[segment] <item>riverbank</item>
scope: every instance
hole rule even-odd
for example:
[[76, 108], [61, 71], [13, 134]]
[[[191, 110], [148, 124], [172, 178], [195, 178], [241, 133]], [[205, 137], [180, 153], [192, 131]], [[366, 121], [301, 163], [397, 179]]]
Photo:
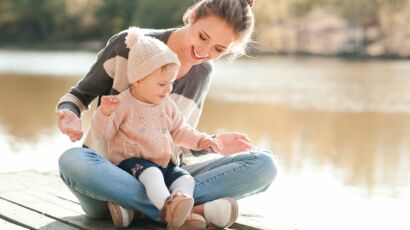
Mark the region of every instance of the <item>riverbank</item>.
[[[258, 48], [256, 44], [255, 47], [249, 47], [247, 56], [252, 57], [296, 57], [294, 58], [303, 57], [307, 58], [312, 57], [353, 60], [410, 60], [410, 56], [401, 56], [397, 54], [391, 53], [372, 55], [356, 52], [341, 52], [333, 54], [323, 54], [301, 51], [290, 52], [278, 51], [269, 51]], [[87, 41], [80, 42], [76, 41], [56, 42], [27, 43], [0, 43], [0, 50], [7, 50], [11, 51], [14, 50], [18, 52], [22, 51], [53, 52], [76, 52], [83, 51], [96, 53], [104, 47], [105, 43], [101, 41], [93, 40]], [[248, 57], [242, 57], [245, 59]]]
[[56, 52], [63, 51], [84, 51], [97, 52], [104, 47], [105, 43], [101, 41], [95, 40], [90, 40], [88, 41], [80, 41], [82, 42], [76, 41], [48, 42], [39, 42], [35, 43], [31, 42], [24, 42], [14, 43], [0, 42], [0, 50], [5, 50], [28, 51], [52, 51]]

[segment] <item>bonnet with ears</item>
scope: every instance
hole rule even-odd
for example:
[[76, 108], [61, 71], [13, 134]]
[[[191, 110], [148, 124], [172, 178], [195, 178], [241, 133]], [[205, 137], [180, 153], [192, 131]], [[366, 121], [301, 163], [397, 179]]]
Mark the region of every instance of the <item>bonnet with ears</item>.
[[128, 56], [127, 72], [128, 82], [131, 83], [142, 79], [155, 71], [165, 65], [170, 64], [175, 64], [180, 66], [179, 60], [176, 54], [165, 44], [161, 41], [155, 38], [149, 36], [145, 36], [142, 29], [136, 27], [132, 27], [128, 29], [128, 35], [126, 36], [125, 43], [128, 49], [130, 49]]

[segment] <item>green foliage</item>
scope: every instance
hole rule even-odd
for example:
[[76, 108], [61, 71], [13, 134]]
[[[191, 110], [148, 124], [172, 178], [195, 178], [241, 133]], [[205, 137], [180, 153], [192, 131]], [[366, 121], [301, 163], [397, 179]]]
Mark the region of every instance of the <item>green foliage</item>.
[[95, 40], [105, 41], [111, 36], [131, 26], [136, 25], [141, 27], [158, 28], [164, 28], [175, 27], [182, 24], [182, 15], [188, 6], [192, 4], [192, 1], [170, 0], [126, 0], [87, 0], [87, 2], [64, 0], [0, 0], [0, 42], [5, 43], [57, 42], [64, 41]]
[[357, 24], [362, 25], [367, 23], [371, 23], [377, 20], [378, 14], [381, 8], [387, 8], [393, 11], [399, 9], [409, 0], [342, 0], [341, 0], [289, 0], [288, 2], [290, 15], [294, 17], [303, 17], [316, 8], [321, 8], [337, 14], [344, 18], [352, 24]]
[[[134, 25], [146, 28], [167, 28], [182, 25], [182, 15], [189, 6], [199, 0], [88, 0], [84, 1], [78, 0], [0, 0], [0, 43], [40, 43], [47, 44], [55, 42], [70, 42], [94, 40], [105, 41], [114, 34]], [[258, 26], [263, 25], [262, 33], [271, 33], [274, 24], [287, 21], [300, 20], [314, 10], [319, 9], [339, 15], [356, 28], [379, 27], [380, 15], [392, 15], [401, 11], [403, 6], [409, 7], [409, 0], [261, 0], [256, 2], [255, 12]], [[392, 29], [395, 23], [390, 22]]]
[[307, 14], [317, 6], [321, 4], [323, 0], [290, 0], [289, 3], [290, 7], [289, 8], [290, 14], [295, 17], [301, 17]]
[[407, 0], [352, 0], [323, 0], [322, 6], [327, 8], [344, 18], [352, 24], [365, 25], [374, 23], [378, 21], [379, 12], [382, 8], [386, 8], [393, 11], [400, 8]]
[[66, 18], [62, 18], [60, 14], [65, 15], [65, 0], [38, 0], [34, 1], [30, 0], [2, 0], [0, 7], [0, 26], [1, 40], [25, 41], [26, 40], [41, 40], [46, 41], [53, 37], [56, 31], [59, 32], [66, 22]]
[[345, 1], [337, 0], [328, 0], [327, 5], [337, 14], [341, 16], [346, 19], [352, 24], [361, 24], [365, 21], [370, 21], [374, 19], [377, 15], [381, 0], [373, 0], [370, 4], [368, 0], [343, 0]]
[[136, 0], [106, 0], [95, 10], [95, 18], [97, 22], [100, 34], [104, 37], [108, 37], [125, 29], [126, 29], [133, 24], [133, 18], [137, 9], [138, 1]]
[[192, 3], [191, 1], [171, 0], [166, 0], [166, 4], [164, 4], [164, 0], [140, 0], [135, 19], [135, 21], [138, 25], [142, 27], [157, 28], [168, 28], [177, 26], [182, 24], [182, 16], [185, 11]]

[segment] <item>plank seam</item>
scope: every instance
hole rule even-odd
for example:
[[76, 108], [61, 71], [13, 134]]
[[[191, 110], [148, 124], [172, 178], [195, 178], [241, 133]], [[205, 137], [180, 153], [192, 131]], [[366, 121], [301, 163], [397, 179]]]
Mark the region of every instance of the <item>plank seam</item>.
[[[85, 227], [71, 222], [61, 218], [57, 217], [54, 216], [37, 210], [19, 203], [13, 201], [6, 198], [0, 196], [0, 200], [1, 199], [16, 205], [27, 209], [45, 216], [61, 222], [68, 225], [81, 229], [85, 230], [89, 230], [89, 228], [85, 228]], [[30, 229], [34, 229], [36, 228], [31, 228], [30, 226]], [[22, 226], [25, 227], [27, 226]], [[1, 213], [0, 215], [1, 217]]]
[[3, 215], [3, 214], [0, 213], [0, 218], [5, 220], [5, 221], [9, 222], [13, 224], [15, 224], [22, 227], [32, 230], [36, 230], [37, 229], [30, 226], [20, 222], [8, 217]]

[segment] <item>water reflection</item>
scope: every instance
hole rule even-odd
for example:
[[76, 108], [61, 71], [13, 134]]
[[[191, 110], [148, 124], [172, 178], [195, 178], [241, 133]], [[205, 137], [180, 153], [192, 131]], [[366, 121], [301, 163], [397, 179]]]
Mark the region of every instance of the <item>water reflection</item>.
[[[316, 168], [325, 167], [332, 167], [331, 174], [340, 179], [348, 186], [356, 186], [366, 189], [370, 196], [375, 188], [388, 187], [390, 196], [399, 196], [401, 186], [408, 186], [410, 179], [406, 170], [410, 165], [410, 128], [410, 114], [366, 112], [356, 113], [323, 111], [319, 110], [297, 110], [284, 106], [240, 102], [224, 101], [211, 97], [207, 100], [199, 128], [209, 133], [215, 133], [225, 130], [237, 130], [248, 134], [256, 144], [270, 149], [277, 154], [283, 167], [295, 173], [302, 170], [305, 165], [311, 165]], [[45, 135], [53, 136], [60, 135], [55, 126], [54, 106], [63, 93], [67, 91], [79, 78], [59, 78], [51, 76], [35, 76], [1, 75], [3, 89], [0, 93], [0, 124], [2, 135], [11, 147], [24, 143], [42, 145], [49, 145], [38, 141]], [[82, 119], [89, 120], [89, 113]], [[85, 120], [84, 129], [88, 128]]]
[[[205, 106], [199, 129], [209, 133], [215, 133], [226, 130], [240, 131], [248, 134], [255, 144], [271, 149], [277, 156], [283, 173], [267, 192], [241, 201], [241, 211], [266, 216], [267, 226], [274, 226], [278, 229], [390, 229], [408, 224], [403, 213], [408, 213], [410, 196], [410, 176], [407, 171], [410, 166], [410, 98], [409, 80], [405, 74], [410, 69], [401, 62], [386, 63], [380, 67], [381, 63], [350, 63], [322, 60], [326, 65], [311, 59], [302, 61], [271, 59], [270, 61], [252, 62], [240, 62], [240, 67], [218, 63], [220, 71], [216, 75]], [[80, 142], [72, 143], [56, 129], [54, 107], [59, 98], [78, 81], [79, 76], [71, 77], [38, 75], [33, 76], [0, 74], [2, 85], [0, 96], [0, 172], [30, 168], [56, 170], [58, 157], [67, 147], [80, 146]], [[83, 125], [85, 130], [91, 113], [86, 113]], [[318, 220], [319, 216], [329, 221]], [[344, 222], [339, 224], [341, 215]]]
[[374, 188], [391, 188], [390, 196], [399, 196], [399, 187], [408, 186], [409, 178], [407, 170], [410, 165], [410, 135], [410, 116], [406, 114], [360, 113], [348, 113], [311, 110], [295, 110], [285, 107], [262, 104], [251, 104], [235, 102], [226, 102], [210, 98], [206, 104], [200, 128], [210, 133], [222, 130], [237, 130], [247, 133], [257, 144], [267, 147], [277, 154], [282, 166], [293, 173], [304, 170], [304, 165], [309, 165], [315, 168], [332, 167], [330, 173], [337, 178], [341, 178], [347, 186], [355, 186], [364, 188], [371, 194]]
[[56, 102], [64, 91], [68, 90], [75, 80], [68, 78], [59, 78], [47, 76], [32, 76], [10, 75], [0, 75], [2, 83], [2, 89], [0, 92], [0, 120], [3, 132], [16, 138], [16, 141], [21, 141], [36, 142], [36, 139], [40, 133], [51, 133], [55, 125], [55, 116], [54, 109]]
[[267, 103], [306, 110], [313, 109], [346, 112], [366, 112], [370, 111], [384, 113], [410, 113], [410, 79], [407, 74], [410, 70], [410, 62], [406, 60], [399, 61], [375, 60], [370, 61], [362, 60], [350, 60], [331, 58], [296, 58], [271, 57], [267, 58], [261, 58], [256, 62], [237, 61], [230, 65], [221, 61], [216, 64], [219, 71], [215, 71], [215, 77], [211, 89], [214, 96], [235, 101], [241, 101]]

